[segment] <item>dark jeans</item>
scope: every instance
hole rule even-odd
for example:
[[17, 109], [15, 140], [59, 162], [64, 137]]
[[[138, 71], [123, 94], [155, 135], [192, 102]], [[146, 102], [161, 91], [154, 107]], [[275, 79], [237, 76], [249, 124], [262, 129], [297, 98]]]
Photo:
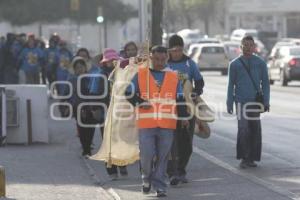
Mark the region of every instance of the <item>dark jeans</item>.
[[261, 157], [262, 144], [261, 123], [260, 118], [260, 114], [259, 112], [247, 111], [246, 110], [255, 108], [252, 106], [245, 106], [245, 104], [237, 104], [238, 129], [237, 144], [236, 148], [237, 150], [237, 159], [242, 159], [250, 161], [260, 161]]
[[45, 86], [46, 82], [46, 70], [44, 66], [41, 68], [41, 72], [42, 84], [44, 84]]
[[[93, 140], [95, 129], [94, 127], [86, 127], [82, 126], [78, 123], [78, 119], [76, 119], [77, 123], [77, 127], [79, 134], [79, 138], [82, 146], [83, 152], [83, 154], [86, 154], [91, 155], [91, 145]], [[91, 125], [95, 124], [95, 120], [93, 118], [91, 111], [87, 109], [88, 110], [85, 110], [86, 115], [84, 117], [82, 114], [81, 118], [81, 122], [85, 125]], [[74, 115], [77, 117], [77, 114]], [[78, 109], [73, 109], [76, 110]]]
[[56, 81], [56, 76], [55, 72], [47, 71], [46, 74], [47, 79], [49, 84], [49, 88], [53, 82]]
[[[107, 165], [107, 163], [105, 163], [106, 167], [106, 170], [109, 175], [116, 174], [118, 174], [118, 169], [117, 171], [118, 166], [114, 165], [110, 166]], [[104, 131], [104, 127], [103, 125], [100, 129], [102, 137], [103, 138]], [[119, 166], [119, 170], [120, 169], [124, 168], [127, 169], [127, 166]]]
[[25, 72], [26, 78], [26, 84], [40, 84], [39, 76], [39, 72]]
[[169, 160], [168, 165], [168, 170], [167, 170], [169, 177], [176, 176], [185, 176], [186, 174], [186, 168], [193, 151], [193, 138], [195, 126], [195, 118], [194, 118], [189, 121], [191, 125], [187, 128], [181, 126], [181, 122], [179, 120], [177, 123], [177, 127], [175, 131], [175, 138], [174, 136], [171, 152], [171, 160]]
[[91, 128], [81, 127], [81, 126], [77, 124], [77, 127], [79, 132], [79, 136], [83, 151], [83, 154], [86, 154], [91, 155], [91, 145], [93, 140], [95, 129], [96, 128]]
[[5, 81], [4, 76], [5, 78], [4, 69], [3, 66], [2, 68], [0, 64], [0, 84], [4, 84], [5, 83], [4, 79]]
[[9, 66], [5, 68], [4, 71], [4, 83], [7, 84], [18, 84], [18, 71], [12, 67], [10, 66]]

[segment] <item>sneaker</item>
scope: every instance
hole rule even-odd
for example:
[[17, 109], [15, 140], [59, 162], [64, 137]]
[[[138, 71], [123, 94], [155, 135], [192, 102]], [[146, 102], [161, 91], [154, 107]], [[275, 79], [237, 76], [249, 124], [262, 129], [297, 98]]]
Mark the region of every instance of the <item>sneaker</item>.
[[0, 137], [0, 146], [4, 146], [5, 145], [6, 137], [7, 136], [2, 136], [4, 137]]
[[156, 196], [159, 197], [166, 197], [167, 195], [166, 191], [164, 190], [160, 190], [160, 189], [156, 191]]
[[88, 158], [92, 155], [90, 153], [82, 152], [82, 157], [86, 159], [90, 159]]
[[119, 169], [121, 176], [126, 177], [128, 176], [128, 172], [126, 166], [121, 166], [123, 167], [119, 167]]
[[253, 161], [249, 161], [246, 163], [248, 167], [257, 167], [257, 164]]
[[188, 183], [188, 180], [185, 175], [183, 175], [179, 177], [179, 181], [184, 184]]
[[247, 162], [245, 161], [247, 160], [242, 160], [239, 165], [240, 168], [242, 169], [246, 169], [248, 166]]
[[142, 187], [142, 190], [143, 194], [148, 194], [151, 190], [151, 184], [149, 183], [144, 183]]
[[118, 178], [118, 174], [114, 173], [115, 174], [110, 174], [109, 177], [111, 181], [117, 180]]
[[175, 186], [179, 184], [180, 180], [176, 177], [171, 177], [170, 180], [170, 184], [171, 186]]

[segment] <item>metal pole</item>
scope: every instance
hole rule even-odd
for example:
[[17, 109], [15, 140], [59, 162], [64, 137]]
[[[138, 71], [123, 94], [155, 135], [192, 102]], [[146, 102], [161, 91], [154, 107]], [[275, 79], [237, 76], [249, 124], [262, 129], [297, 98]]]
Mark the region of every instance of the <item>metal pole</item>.
[[27, 123], [28, 139], [28, 144], [32, 144], [32, 122], [31, 107], [31, 100], [29, 99], [26, 100], [27, 110]]
[[147, 0], [139, 0], [139, 38], [140, 42], [141, 42], [145, 41], [146, 37], [146, 32], [148, 25], [148, 14], [147, 7], [148, 5]]
[[107, 20], [105, 14], [104, 17], [104, 47], [107, 48], [108, 47], [107, 34]]
[[3, 167], [1, 165], [0, 167], [0, 198], [3, 197], [7, 196], [6, 195], [6, 190], [5, 175], [5, 171]]
[[103, 52], [102, 51], [102, 42], [103, 44], [102, 35], [102, 26], [99, 22], [99, 53]]
[[143, 0], [138, 0], [139, 6], [138, 12], [139, 16], [139, 41], [142, 42], [143, 41], [142, 38], [142, 4]]
[[0, 87], [1, 97], [0, 101], [1, 103], [1, 109], [0, 107], [1, 113], [0, 112], [1, 116], [1, 120], [0, 124], [1, 122], [0, 139], [0, 146], [5, 144], [6, 133], [7, 129], [6, 114], [6, 100], [5, 87]]

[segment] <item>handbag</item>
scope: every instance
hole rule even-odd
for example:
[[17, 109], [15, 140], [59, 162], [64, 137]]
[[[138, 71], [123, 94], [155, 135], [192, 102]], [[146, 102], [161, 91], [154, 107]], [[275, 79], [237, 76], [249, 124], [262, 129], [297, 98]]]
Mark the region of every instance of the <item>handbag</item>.
[[262, 90], [258, 88], [253, 79], [249, 70], [251, 68], [247, 68], [247, 67], [244, 61], [240, 58], [239, 59], [240, 61], [247, 72], [248, 76], [249, 76], [254, 87], [256, 91], [255, 102], [260, 104], [262, 104], [258, 106], [261, 108], [263, 107], [264, 109], [264, 96], [262, 91], [260, 91]]
[[91, 110], [92, 114], [93, 117], [96, 123], [100, 123], [100, 124], [104, 122], [104, 110], [100, 108], [95, 108]]

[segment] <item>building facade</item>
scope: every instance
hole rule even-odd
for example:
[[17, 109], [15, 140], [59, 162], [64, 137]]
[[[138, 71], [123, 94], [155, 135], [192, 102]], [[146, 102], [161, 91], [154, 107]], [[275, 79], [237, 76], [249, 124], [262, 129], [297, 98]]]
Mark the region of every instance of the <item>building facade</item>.
[[277, 38], [286, 37], [300, 37], [300, 11], [299, 0], [234, 0], [227, 0], [226, 5], [226, 17], [225, 28], [227, 33], [230, 34], [233, 29], [240, 28], [245, 28], [256, 29], [262, 32], [270, 32], [277, 33]]

